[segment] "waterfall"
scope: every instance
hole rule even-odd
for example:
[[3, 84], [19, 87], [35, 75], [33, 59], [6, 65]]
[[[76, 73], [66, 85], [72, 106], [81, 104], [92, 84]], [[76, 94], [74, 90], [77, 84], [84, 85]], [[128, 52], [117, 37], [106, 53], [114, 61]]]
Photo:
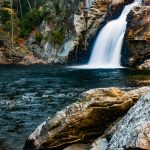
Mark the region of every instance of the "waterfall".
[[125, 7], [120, 16], [118, 19], [111, 21], [102, 29], [98, 36], [93, 49], [92, 52], [92, 54], [88, 63], [87, 67], [92, 68], [120, 68], [121, 66], [121, 50], [123, 42], [124, 36], [126, 29], [126, 23], [127, 25], [126, 19], [128, 14], [134, 6], [138, 6], [141, 5], [142, 0], [135, 0], [134, 3], [130, 4], [126, 6]]
[[121, 50], [123, 42], [127, 21], [126, 23], [126, 18], [128, 14], [134, 6], [137, 6], [141, 4], [141, 0], [135, 0], [135, 2], [126, 6], [122, 12], [122, 13], [118, 19], [111, 21], [102, 29], [98, 36], [96, 41], [89, 61], [87, 67], [94, 68], [120, 68], [121, 66]]
[[126, 19], [128, 14], [134, 6], [140, 6], [142, 2], [142, 0], [135, 0], [134, 3], [127, 5], [126, 5], [119, 18], [115, 20], [108, 22], [100, 32], [94, 45], [90, 59], [87, 65], [78, 66], [77, 68], [121, 68], [121, 52], [124, 36], [126, 29], [126, 23], [127, 25]]
[[140, 6], [142, 2], [142, 0], [135, 0], [132, 4], [126, 5], [121, 14], [119, 18], [111, 21], [107, 23], [104, 27], [100, 32], [98, 36], [94, 45], [90, 59], [87, 65], [75, 66], [70, 68], [91, 68], [122, 68], [121, 63], [121, 52], [124, 36], [126, 29], [127, 22], [126, 21], [127, 16], [133, 7], [138, 6]]

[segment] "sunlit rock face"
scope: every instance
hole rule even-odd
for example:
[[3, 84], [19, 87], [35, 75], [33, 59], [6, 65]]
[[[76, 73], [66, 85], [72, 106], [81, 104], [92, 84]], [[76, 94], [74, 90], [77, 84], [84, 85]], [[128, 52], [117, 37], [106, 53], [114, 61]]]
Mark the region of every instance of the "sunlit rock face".
[[[66, 62], [66, 59], [68, 55], [69, 51], [71, 51], [76, 43], [76, 38], [75, 30], [73, 22], [74, 18], [74, 15], [78, 10], [80, 0], [53, 0], [49, 1], [46, 1], [45, 5], [40, 8], [43, 9], [48, 12], [47, 13], [45, 20], [43, 20], [38, 30], [39, 31], [41, 36], [41, 40], [40, 42], [36, 40], [36, 37], [34, 32], [32, 33], [26, 43], [27, 46], [29, 50], [33, 51], [36, 56], [41, 58], [48, 62], [49, 63], [62, 63]], [[52, 34], [54, 35], [52, 38]]]
[[[79, 101], [67, 107], [63, 110], [56, 113], [53, 117], [49, 118], [34, 131], [29, 137], [25, 145], [24, 150], [37, 150], [54, 149], [54, 150], [58, 149], [62, 149], [70, 145], [73, 147], [77, 147], [81, 144], [75, 145], [71, 145], [74, 143], [91, 143], [91, 139], [92, 140], [102, 135], [107, 127], [126, 112], [143, 94], [150, 92], [150, 88], [144, 87], [139, 89], [133, 90], [128, 92], [122, 91], [116, 88], [96, 89], [90, 90], [82, 94], [81, 95]], [[84, 147], [90, 147], [87, 145], [81, 145]]]
[[123, 46], [122, 59], [123, 64], [127, 65], [128, 66], [137, 66], [143, 63], [145, 60], [150, 58], [150, 19], [150, 6], [140, 6], [142, 7], [137, 7], [132, 10], [129, 14], [127, 18], [127, 23], [128, 21], [127, 28], [125, 35], [125, 41]]

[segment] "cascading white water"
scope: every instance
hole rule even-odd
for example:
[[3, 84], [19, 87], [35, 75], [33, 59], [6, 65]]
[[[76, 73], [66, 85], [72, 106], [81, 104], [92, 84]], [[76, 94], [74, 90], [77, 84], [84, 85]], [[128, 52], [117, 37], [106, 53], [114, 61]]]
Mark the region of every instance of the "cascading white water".
[[121, 51], [123, 40], [127, 22], [126, 23], [126, 18], [128, 14], [134, 6], [137, 6], [141, 4], [141, 0], [135, 0], [135, 2], [126, 6], [125, 7], [122, 13], [119, 18], [110, 22], [103, 28], [99, 34], [93, 49], [91, 57], [87, 66], [87, 67], [94, 68], [120, 68], [121, 66], [120, 62], [121, 58]]
[[126, 6], [125, 7], [122, 13], [118, 19], [111, 21], [102, 29], [98, 36], [93, 49], [92, 52], [92, 54], [88, 63], [88, 65], [78, 66], [78, 68], [121, 68], [121, 62], [120, 64], [121, 56], [121, 50], [123, 42], [124, 36], [126, 29], [126, 23], [127, 25], [126, 19], [128, 14], [134, 6], [138, 6], [141, 5], [142, 0], [135, 0], [134, 3], [130, 4]]

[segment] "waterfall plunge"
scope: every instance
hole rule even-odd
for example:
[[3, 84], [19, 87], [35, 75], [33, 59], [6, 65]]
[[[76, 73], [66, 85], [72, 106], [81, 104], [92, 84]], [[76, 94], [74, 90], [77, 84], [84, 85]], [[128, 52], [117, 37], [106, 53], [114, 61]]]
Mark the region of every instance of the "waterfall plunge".
[[78, 66], [77, 68], [121, 68], [121, 50], [123, 42], [124, 36], [126, 29], [126, 23], [127, 25], [126, 19], [128, 14], [134, 6], [138, 6], [141, 5], [142, 0], [135, 0], [135, 2], [126, 6], [125, 7], [122, 13], [118, 19], [111, 21], [107, 24], [106, 25], [100, 32], [95, 43], [94, 47], [92, 51], [92, 54], [89, 61], [87, 65]]

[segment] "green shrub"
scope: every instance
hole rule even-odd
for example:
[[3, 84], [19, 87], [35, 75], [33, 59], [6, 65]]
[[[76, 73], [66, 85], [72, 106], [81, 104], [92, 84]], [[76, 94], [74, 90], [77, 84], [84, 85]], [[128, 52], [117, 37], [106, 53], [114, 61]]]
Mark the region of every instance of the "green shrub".
[[35, 36], [36, 41], [39, 43], [41, 42], [42, 38], [42, 34], [38, 31], [36, 31]]
[[23, 17], [23, 19], [21, 21], [21, 26], [20, 24], [21, 28], [21, 36], [24, 37], [29, 35], [32, 30], [36, 27], [38, 27], [43, 19], [43, 15], [42, 14], [39, 10], [35, 9], [32, 9], [31, 11], [27, 13], [25, 17]]
[[2, 24], [7, 24], [5, 23], [9, 21], [11, 17], [8, 10], [4, 9], [0, 9], [0, 17]]
[[52, 31], [51, 36], [51, 42], [55, 45], [59, 45], [63, 42], [64, 38], [63, 31], [62, 29], [56, 29]]

